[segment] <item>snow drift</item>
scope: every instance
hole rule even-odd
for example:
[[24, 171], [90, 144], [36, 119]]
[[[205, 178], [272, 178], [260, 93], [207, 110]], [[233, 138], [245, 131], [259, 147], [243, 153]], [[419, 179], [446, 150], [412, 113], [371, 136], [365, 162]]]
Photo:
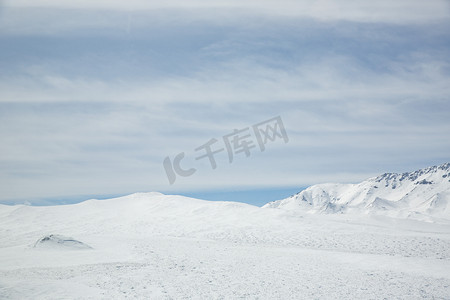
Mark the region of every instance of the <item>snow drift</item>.
[[33, 248], [46, 248], [74, 250], [89, 249], [93, 248], [88, 245], [75, 239], [61, 235], [51, 234], [45, 236], [41, 238], [34, 244]]

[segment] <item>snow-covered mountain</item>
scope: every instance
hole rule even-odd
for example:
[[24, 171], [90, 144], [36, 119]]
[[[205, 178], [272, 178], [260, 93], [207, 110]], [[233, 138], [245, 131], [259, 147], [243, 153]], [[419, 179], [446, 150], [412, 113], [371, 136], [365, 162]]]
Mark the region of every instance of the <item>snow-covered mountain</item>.
[[412, 172], [402, 173], [386, 173], [377, 177], [371, 178], [357, 184], [320, 184], [312, 186], [301, 192], [288, 198], [268, 203], [263, 208], [277, 208], [289, 210], [298, 210], [313, 213], [366, 213], [383, 214], [395, 217], [407, 217], [425, 220], [433, 218], [450, 219], [450, 163], [446, 163], [439, 166], [434, 166]]
[[[0, 205], [0, 299], [212, 299], [392, 299], [450, 299], [450, 221], [432, 222], [363, 215], [300, 214], [295, 211], [280, 209], [266, 209], [242, 203], [230, 202], [215, 202], [158, 193], [137, 193], [127, 196], [105, 200], [89, 200], [76, 204], [50, 206]], [[423, 179], [421, 174], [412, 182], [436, 181], [439, 174], [429, 170], [430, 176]], [[399, 183], [393, 190], [386, 189], [386, 193], [401, 190]], [[382, 179], [377, 184], [381, 189], [386, 180]], [[423, 187], [433, 186], [424, 182]]]

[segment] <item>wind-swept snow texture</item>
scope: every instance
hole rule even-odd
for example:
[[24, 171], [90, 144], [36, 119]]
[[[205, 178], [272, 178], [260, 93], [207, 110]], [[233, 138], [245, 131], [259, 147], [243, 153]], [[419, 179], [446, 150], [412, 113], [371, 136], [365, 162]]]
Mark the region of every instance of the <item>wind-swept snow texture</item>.
[[442, 219], [450, 220], [450, 162], [439, 166], [435, 166], [413, 172], [400, 174], [394, 173], [386, 173], [377, 177], [371, 178], [358, 184], [320, 184], [312, 186], [301, 192], [286, 199], [272, 202], [265, 205], [264, 208], [277, 208], [315, 213], [360, 213], [386, 215], [401, 218], [410, 218], [431, 221]]
[[[422, 299], [450, 299], [450, 229], [448, 219], [440, 218], [432, 222], [363, 214], [311, 214], [298, 210], [260, 208], [246, 204], [230, 202], [213, 202], [156, 193], [143, 193], [107, 200], [90, 200], [78, 204], [41, 207], [0, 205], [0, 299]], [[439, 170], [429, 171], [426, 178], [406, 179], [373, 179], [381, 190], [385, 184], [384, 201], [394, 202], [387, 192], [390, 185], [397, 182], [395, 191], [404, 191], [403, 182], [410, 181], [412, 185], [424, 179], [436, 182]], [[84, 243], [92, 248], [73, 251], [61, 251], [60, 243], [65, 241]], [[51, 247], [33, 247], [44, 239]]]

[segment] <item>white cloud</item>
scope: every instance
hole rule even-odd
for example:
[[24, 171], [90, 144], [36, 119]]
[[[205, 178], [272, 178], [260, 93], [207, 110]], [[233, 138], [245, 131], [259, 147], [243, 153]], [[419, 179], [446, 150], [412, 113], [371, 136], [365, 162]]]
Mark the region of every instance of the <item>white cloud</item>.
[[353, 0], [335, 1], [312, 0], [304, 1], [284, 0], [280, 1], [258, 0], [249, 0], [245, 1], [231, 0], [209, 1], [205, 0], [189, 1], [174, 0], [170, 1], [159, 1], [137, 0], [128, 1], [110, 0], [106, 1], [22, 0], [8, 0], [1, 3], [0, 32], [7, 34], [61, 34], [90, 28], [107, 29], [129, 32], [131, 28], [137, 29], [154, 25], [155, 21], [170, 24], [201, 21], [221, 25], [227, 25], [251, 18], [258, 18], [263, 22], [270, 22], [273, 18], [286, 20], [291, 19], [305, 19], [329, 22], [346, 21], [364, 23], [417, 24], [435, 23], [450, 20], [450, 5], [448, 1], [440, 0], [422, 1], [418, 0], [376, 1], [357, 1]]
[[[91, 1], [17, 1], [3, 3], [0, 36], [6, 42], [0, 51], [4, 67], [0, 71], [0, 129], [1, 199], [82, 194], [125, 193], [140, 190], [164, 190], [169, 188], [162, 165], [163, 157], [185, 151], [189, 156], [187, 160], [200, 170], [192, 177], [179, 179], [173, 189], [196, 189], [231, 186], [303, 185], [326, 181], [356, 181], [383, 171], [411, 170], [448, 159], [450, 125], [446, 112], [450, 109], [448, 100], [450, 65], [445, 44], [450, 39], [444, 29], [448, 12], [447, 2], [392, 1], [362, 2], [286, 1], [282, 2], [203, 2]], [[290, 136], [289, 144], [276, 144], [265, 152], [240, 158], [230, 165], [225, 155], [215, 171], [202, 164], [196, 165], [194, 149], [212, 138], [220, 138], [235, 128], [242, 128], [267, 119], [281, 114]]]
[[265, 0], [251, 0], [245, 1], [231, 0], [218, 0], [214, 1], [200, 0], [185, 1], [181, 0], [160, 1], [136, 0], [127, 1], [113, 0], [94, 1], [84, 0], [75, 1], [63, 0], [10, 0], [4, 1], [3, 5], [9, 7], [39, 7], [50, 8], [119, 10], [120, 11], [147, 10], [166, 8], [189, 9], [240, 9], [273, 15], [315, 18], [322, 20], [342, 20], [362, 22], [389, 22], [398, 23], [421, 22], [433, 22], [440, 19], [449, 17], [450, 10], [448, 1], [442, 0], [421, 1], [417, 0], [403, 0], [391, 1], [387, 0], [375, 1], [367, 1], [345, 0], [341, 1], [321, 0], [296, 1], [292, 0], [273, 1]]

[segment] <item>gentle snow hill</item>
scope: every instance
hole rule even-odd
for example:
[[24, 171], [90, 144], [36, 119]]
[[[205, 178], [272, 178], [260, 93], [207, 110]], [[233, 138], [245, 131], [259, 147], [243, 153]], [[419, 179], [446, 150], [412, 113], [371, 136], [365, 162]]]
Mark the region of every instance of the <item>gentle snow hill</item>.
[[262, 230], [266, 228], [280, 228], [282, 223], [292, 213], [283, 211], [268, 211], [245, 203], [218, 201], [209, 201], [174, 195], [166, 195], [155, 192], [149, 193], [137, 193], [126, 196], [105, 200], [88, 200], [77, 204], [49, 206], [5, 205], [0, 205], [0, 246], [7, 244], [11, 246], [18, 245], [33, 235], [32, 243], [44, 235], [53, 234], [66, 234], [75, 238], [87, 234], [97, 236], [109, 236], [124, 235], [129, 237], [142, 236], [205, 236], [218, 233], [222, 235], [241, 230], [250, 226]]
[[357, 184], [322, 184], [314, 185], [299, 193], [288, 198], [268, 203], [262, 208], [277, 208], [285, 210], [300, 211], [311, 213], [324, 213], [333, 214], [337, 213], [378, 214], [401, 218], [410, 218], [428, 221], [435, 221], [441, 219], [450, 220], [450, 162], [439, 166], [434, 166], [412, 172], [402, 173], [386, 173], [377, 177], [371, 178]]

